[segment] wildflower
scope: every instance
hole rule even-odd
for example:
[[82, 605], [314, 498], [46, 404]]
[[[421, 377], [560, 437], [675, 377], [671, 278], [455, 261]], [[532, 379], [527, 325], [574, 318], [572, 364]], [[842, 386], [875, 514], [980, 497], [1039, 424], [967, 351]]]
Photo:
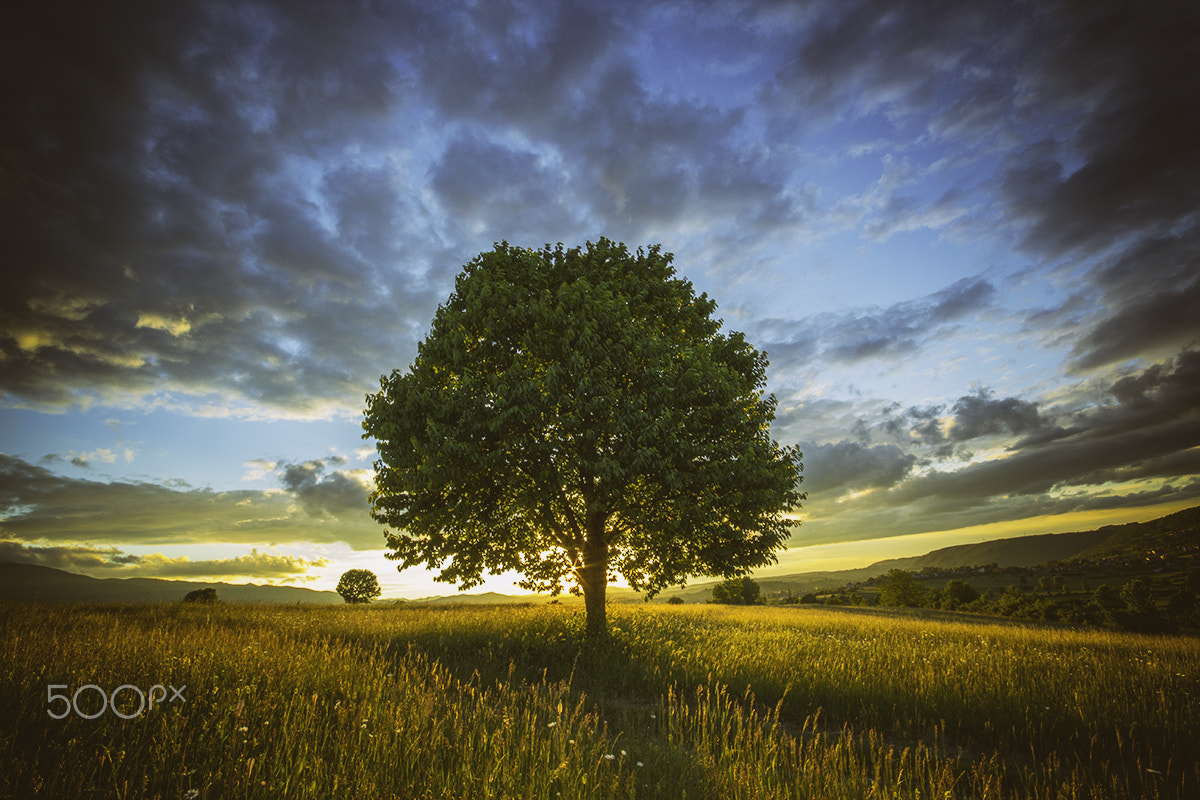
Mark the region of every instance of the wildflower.
[[637, 761], [636, 764], [637, 767], [643, 767], [644, 765], [642, 761]]
[[200, 791], [197, 789], [188, 789], [183, 795], [183, 800], [197, 800], [200, 795]]
[[611, 760], [610, 761], [615, 759], [615, 756], [612, 754], [607, 754], [603, 757], [607, 760]]
[[555, 722], [551, 722], [546, 726], [549, 728], [554, 728], [559, 723]]
[[624, 750], [621, 750], [620, 753], [622, 757], [625, 757], [627, 754], [628, 753]]

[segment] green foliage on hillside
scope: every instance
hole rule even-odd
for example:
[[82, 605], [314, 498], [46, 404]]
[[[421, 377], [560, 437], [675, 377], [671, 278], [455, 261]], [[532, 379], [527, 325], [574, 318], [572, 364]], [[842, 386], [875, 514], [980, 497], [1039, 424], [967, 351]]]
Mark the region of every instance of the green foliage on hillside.
[[1105, 541], [1078, 554], [1074, 560], [1087, 561], [1118, 558], [1140, 558], [1147, 554], [1162, 555], [1172, 555], [1191, 548], [1200, 548], [1200, 507], [1196, 507], [1147, 522], [1105, 527], [1099, 530], [1107, 534]]
[[729, 579], [713, 587], [711, 602], [719, 604], [736, 605], [749, 605], [762, 604], [764, 600], [758, 583], [749, 577], [738, 577]]
[[920, 607], [927, 604], [931, 597], [922, 584], [915, 580], [910, 573], [902, 570], [895, 569], [890, 571], [880, 583], [879, 601], [881, 605], [890, 606]]

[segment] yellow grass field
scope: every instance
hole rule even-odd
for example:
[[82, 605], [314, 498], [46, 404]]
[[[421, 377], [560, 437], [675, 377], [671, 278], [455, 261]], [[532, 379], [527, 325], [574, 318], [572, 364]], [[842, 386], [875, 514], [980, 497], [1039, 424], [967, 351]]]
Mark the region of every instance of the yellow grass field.
[[582, 609], [553, 605], [516, 607], [95, 605], [3, 603], [0, 607], [0, 765], [0, 798], [224, 798], [1093, 798], [1200, 798], [1200, 644], [1199, 640], [925, 619], [814, 608], [613, 605], [607, 642], [584, 638]]

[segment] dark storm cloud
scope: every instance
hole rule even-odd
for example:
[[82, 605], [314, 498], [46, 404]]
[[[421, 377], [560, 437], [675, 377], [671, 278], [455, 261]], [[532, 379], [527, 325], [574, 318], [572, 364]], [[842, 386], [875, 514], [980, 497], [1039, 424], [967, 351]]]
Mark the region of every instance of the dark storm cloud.
[[363, 484], [344, 471], [335, 470], [325, 475], [330, 466], [345, 463], [346, 458], [335, 456], [330, 458], [310, 460], [302, 463], [282, 463], [277, 468], [281, 485], [298, 499], [312, 517], [351, 518], [366, 515], [368, 508], [368, 492]]
[[411, 331], [387, 322], [430, 304], [434, 296], [421, 279], [429, 249], [405, 249], [421, 226], [421, 202], [392, 182], [382, 161], [355, 156], [376, 150], [388, 133], [385, 114], [403, 103], [403, 79], [389, 62], [370, 17], [343, 18], [327, 4], [288, 7], [286, 14], [268, 5], [208, 6], [119, 3], [65, 13], [44, 6], [23, 8], [5, 36], [5, 138], [0, 160], [6, 190], [0, 198], [13, 245], [4, 254], [5, 287], [0, 347], [6, 366], [0, 391], [9, 401], [61, 407], [90, 394], [106, 400], [161, 391], [222, 395], [238, 402], [309, 414], [360, 393], [368, 375], [380, 372]]
[[984, 42], [995, 38], [996, 5], [984, 3], [958, 3], [951, 0], [925, 0], [900, 6], [869, 0], [855, 2], [811, 3], [804, 39], [777, 77], [780, 98], [802, 109], [813, 105], [830, 113], [849, 104], [931, 104], [936, 98], [939, 85], [970, 57], [977, 62]]
[[[1009, 446], [1006, 457], [976, 463], [951, 471], [933, 471], [913, 477], [890, 493], [887, 502], [900, 506], [912, 505], [949, 512], [977, 505], [984, 507], [1004, 506], [1012, 498], [1034, 498], [1061, 487], [1086, 487], [1096, 490], [1113, 481], [1146, 478], [1167, 479], [1160, 500], [1179, 500], [1194, 496], [1197, 461], [1195, 448], [1200, 447], [1200, 353], [1186, 350], [1175, 358], [1114, 382], [1107, 388], [1114, 402], [1079, 410], [1062, 410], [1063, 424], [1052, 424], [1047, 413], [1014, 398], [994, 399], [984, 392], [966, 396], [954, 405], [955, 427], [962, 425], [972, 436], [1000, 433], [1003, 427], [1013, 434], [1029, 433]], [[1074, 497], [1074, 510], [1087, 507], [1083, 497]]]
[[845, 440], [831, 444], [802, 444], [805, 466], [805, 478], [804, 487], [811, 499], [839, 490], [877, 488], [888, 488], [898, 483], [908, 475], [917, 461], [917, 457], [892, 444], [867, 446], [857, 442]]
[[[1019, 208], [1032, 217], [1029, 246], [1056, 254], [1076, 249], [1106, 249], [1130, 235], [1140, 238], [1175, 230], [1180, 223], [1194, 224], [1200, 201], [1200, 153], [1194, 145], [1200, 135], [1200, 85], [1184, 77], [1200, 72], [1200, 10], [1194, 4], [1173, 2], [1144, 4], [1111, 0], [1085, 4], [1064, 4], [1047, 15], [1048, 28], [1056, 35], [1055, 46], [1031, 53], [1023, 74], [1031, 103], [1060, 113], [1083, 110], [1075, 126], [1060, 137], [1062, 173], [1045, 187], [1049, 190], [1021, 200]], [[1068, 158], [1078, 163], [1078, 169], [1068, 169]]]
[[[901, 411], [899, 403], [893, 403], [883, 411], [884, 420], [879, 427], [889, 437], [901, 443], [932, 445], [940, 445], [946, 440], [942, 420], [945, 410], [944, 406], [934, 405], [910, 407]], [[861, 420], [863, 429], [869, 434], [871, 428], [867, 419]]]
[[[1028, 264], [962, 267], [975, 275], [919, 297], [746, 323], [752, 341], [770, 354], [773, 380], [816, 388], [783, 396], [776, 429], [808, 442], [813, 499], [866, 488], [861, 512], [913, 525], [987, 519], [1115, 502], [1179, 499], [1195, 492], [1195, 345], [1200, 335], [1200, 99], [1200, 9], [1190, 3], [819, 0], [793, 4], [713, 3], [699, 14], [663, 4], [517, 2], [344, 4], [323, 2], [159, 3], [124, 1], [71, 8], [29, 3], [10, 11], [0, 32], [0, 210], [6, 245], [0, 249], [0, 403], [58, 410], [78, 403], [147, 404], [188, 413], [326, 416], [356, 412], [381, 373], [404, 366], [459, 266], [500, 238], [532, 246], [605, 234], [636, 244], [674, 236], [708, 280], [756, 284], [766, 270], [780, 287], [834, 236], [850, 230], [879, 249], [911, 230], [1015, 253]], [[65, 541], [338, 541], [378, 547], [359, 474], [328, 458], [279, 466], [280, 492], [224, 492], [144, 483], [81, 481], [6, 456], [0, 462], [0, 498], [9, 535]], [[897, 374], [934, 346], [1015, 318], [1085, 386], [1021, 399], [956, 388], [937, 398], [866, 397], [820, 372]], [[1053, 307], [1007, 309], [1012, 285], [1023, 279], [1071, 296]], [[985, 446], [1006, 456], [949, 472], [936, 471]], [[93, 464], [98, 458], [70, 451], [60, 463]], [[1067, 486], [1081, 495], [1042, 496]]]
[[981, 278], [964, 278], [945, 289], [916, 300], [901, 302], [885, 308], [868, 308], [835, 314], [820, 314], [801, 320], [766, 320], [753, 326], [753, 336], [770, 355], [773, 368], [785, 373], [819, 357], [836, 362], [851, 363], [874, 357], [886, 357], [917, 353], [931, 336], [968, 314], [979, 314], [991, 309], [996, 291], [989, 281]]
[[[1193, 343], [1200, 339], [1200, 313], [1200, 277], [1196, 277], [1188, 284], [1155, 292], [1139, 291], [1135, 298], [1120, 306], [1076, 341], [1071, 353], [1076, 356], [1071, 366], [1078, 370], [1086, 370], [1133, 358], [1181, 343]], [[1191, 258], [1189, 265], [1200, 275], [1200, 249]]]
[[1090, 269], [1089, 280], [1100, 291], [1101, 311], [1074, 345], [1072, 366], [1081, 372], [1139, 356], [1152, 358], [1200, 339], [1200, 320], [1190, 311], [1196, 307], [1200, 264], [1200, 155], [1200, 83], [1183, 77], [1200, 73], [1200, 7], [1190, 3], [1104, 3], [1070, 5], [1073, 25], [1061, 27], [1059, 41], [1032, 58], [1025, 77], [1031, 103], [1063, 113], [1081, 110], [1075, 125], [1010, 165], [1004, 193], [1014, 211], [1028, 221], [1027, 249], [1058, 258], [1109, 254]]
[[1013, 397], [995, 398], [987, 389], [980, 389], [974, 394], [961, 397], [953, 406], [953, 423], [949, 430], [949, 438], [956, 441], [964, 441], [1005, 432], [1018, 435], [1039, 429], [1044, 423], [1036, 404]]
[[875, 429], [901, 446], [935, 448], [929, 455], [941, 460], [966, 451], [958, 446], [984, 438], [1012, 441], [1012, 436], [1022, 436], [1025, 440], [1050, 426], [1035, 403], [1015, 397], [997, 398], [988, 387], [978, 387], [970, 394], [961, 396], [951, 405], [932, 404], [902, 408], [897, 402], [883, 408], [874, 426], [869, 418], [860, 418], [859, 424], [865, 438], [869, 441]]
[[[605, 4], [494, 4], [475, 14], [437, 14], [423, 21], [430, 27], [409, 60], [429, 98], [446, 117], [473, 121], [478, 129], [512, 130], [528, 141], [551, 148], [561, 159], [572, 186], [571, 203], [588, 211], [593, 219], [639, 238], [664, 224], [699, 218], [727, 224], [733, 214], [760, 230], [798, 222], [808, 211], [809, 198], [785, 185], [786, 161], [762, 147], [747, 147], [740, 134], [744, 113], [724, 110], [700, 101], [652, 91], [642, 79], [632, 51], [640, 24], [636, 8]], [[484, 199], [496, 189], [489, 185], [489, 173], [505, 164], [521, 170], [519, 183], [528, 183], [544, 169], [523, 156], [495, 151], [498, 158], [480, 175]], [[457, 186], [447, 186], [452, 198], [461, 194]]]
[[[1200, 354], [1189, 348], [1168, 359], [1124, 375], [1097, 380], [1058, 403], [997, 396], [981, 387], [951, 403], [907, 407], [892, 402], [854, 424], [859, 440], [805, 445], [806, 487], [810, 493], [803, 516], [814, 521], [793, 545], [928, 532], [1062, 514], [1195, 502], [1200, 493]], [[956, 461], [970, 455], [964, 448], [991, 447], [995, 456], [963, 466]], [[851, 489], [883, 489], [848, 498], [838, 496]], [[870, 444], [881, 435], [890, 445]], [[802, 419], [788, 422], [803, 430]]]
[[[586, 222], [571, 200], [567, 174], [547, 158], [529, 150], [507, 147], [473, 134], [463, 134], [452, 139], [430, 171], [430, 184], [442, 210], [464, 236], [475, 230], [492, 232], [516, 243], [537, 243], [551, 231], [555, 241], [571, 241], [585, 234]], [[530, 209], [539, 209], [537, 214], [530, 214]]]
[[1200, 338], [1200, 317], [1185, 310], [1196, 306], [1200, 221], [1200, 83], [1185, 76], [1200, 74], [1200, 5], [1182, 2], [1144, 3], [1116, 0], [1089, 3], [963, 3], [929, 0], [900, 4], [855, 0], [848, 2], [808, 4], [791, 53], [767, 96], [801, 123], [847, 115], [880, 115], [899, 136], [925, 133], [949, 147], [939, 168], [1004, 155], [993, 178], [978, 184], [978, 175], [960, 174], [950, 192], [931, 199], [892, 188], [864, 218], [865, 231], [881, 237], [938, 218], [963, 236], [1014, 236], [1027, 252], [1086, 280], [1090, 320], [1070, 332], [1074, 370], [1089, 370], [1136, 357], [1156, 359]]
[[494, 240], [568, 241], [608, 229], [639, 237], [658, 224], [683, 220], [764, 229], [797, 222], [812, 199], [788, 187], [782, 155], [741, 141], [742, 112], [649, 90], [633, 58], [637, 18], [606, 4], [385, 5], [374, 9], [326, 3], [158, 4], [129, 1], [63, 12], [43, 5], [14, 10], [3, 39], [5, 122], [0, 150], [1, 208], [10, 238], [3, 257], [0, 397], [9, 404], [60, 407], [97, 400], [118, 403], [158, 395], [160, 402], [205, 413], [321, 414], [355, 405], [381, 372], [403, 364], [458, 267]]
[[[363, 486], [342, 471], [323, 476], [325, 460], [289, 465], [286, 479], [295, 488], [291, 491], [214, 491], [210, 489], [178, 488], [142, 482], [106, 482], [69, 478], [0, 452], [0, 528], [5, 536], [31, 542], [40, 540], [55, 543], [119, 542], [156, 545], [219, 542], [239, 543], [346, 542], [356, 549], [378, 548], [380, 540], [379, 526], [368, 517]], [[302, 508], [292, 507], [298, 499]]]

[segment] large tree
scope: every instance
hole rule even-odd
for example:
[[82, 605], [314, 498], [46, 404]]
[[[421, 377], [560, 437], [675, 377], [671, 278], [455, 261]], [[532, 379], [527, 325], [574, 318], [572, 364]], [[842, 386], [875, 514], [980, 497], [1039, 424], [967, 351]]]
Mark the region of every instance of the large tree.
[[773, 562], [790, 533], [786, 513], [800, 505], [801, 452], [771, 440], [775, 398], [764, 393], [767, 358], [737, 333], [724, 333], [713, 302], [675, 274], [671, 256], [656, 246], [634, 252], [604, 238], [583, 248], [523, 249], [502, 242], [465, 265], [449, 298], [438, 310], [409, 370], [382, 377], [380, 392], [367, 396], [363, 437], [377, 440], [376, 489], [371, 498], [371, 516], [388, 527], [385, 540], [401, 570], [422, 564], [464, 589], [481, 583], [483, 571], [522, 573], [522, 588], [558, 593], [567, 584], [584, 595], [589, 633], [606, 632], [606, 586], [617, 572], [634, 588], [652, 594], [699, 574], [734, 576]]

